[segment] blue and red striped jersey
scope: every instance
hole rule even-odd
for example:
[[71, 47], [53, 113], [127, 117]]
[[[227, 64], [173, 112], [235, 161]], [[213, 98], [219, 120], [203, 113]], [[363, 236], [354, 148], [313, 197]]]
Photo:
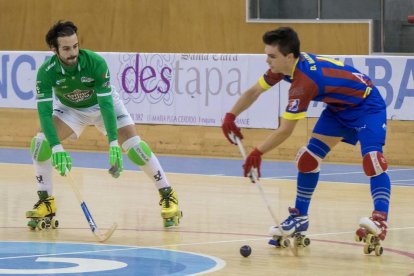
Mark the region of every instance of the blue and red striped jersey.
[[297, 60], [292, 76], [272, 73], [270, 69], [260, 78], [259, 83], [265, 90], [276, 84], [283, 79], [291, 83], [289, 91], [289, 101], [283, 116], [284, 118], [294, 120], [304, 118], [311, 101], [317, 101], [326, 103], [328, 108], [335, 112], [350, 109], [362, 103], [370, 93], [373, 87], [372, 83], [368, 76], [364, 75], [354, 68], [334, 59], [323, 56], [319, 56], [308, 53], [302, 52]]

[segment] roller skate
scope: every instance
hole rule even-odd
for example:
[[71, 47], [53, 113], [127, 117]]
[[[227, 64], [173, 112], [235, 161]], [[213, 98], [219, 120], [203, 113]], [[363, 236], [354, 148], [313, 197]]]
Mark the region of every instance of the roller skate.
[[365, 243], [364, 248], [364, 253], [369, 254], [374, 251], [376, 256], [381, 256], [383, 252], [383, 248], [380, 243], [380, 242], [384, 240], [387, 232], [388, 225], [386, 221], [388, 215], [384, 212], [374, 211], [373, 210], [372, 217], [364, 217], [360, 219], [359, 224], [360, 228], [356, 231], [355, 240], [357, 242], [361, 242], [361, 241]]
[[178, 226], [181, 218], [182, 218], [182, 211], [179, 210], [178, 205], [178, 199], [177, 199], [175, 191], [170, 187], [160, 188], [159, 191], [161, 199], [159, 203], [160, 206], [162, 206], [161, 215], [163, 219], [164, 227], [168, 228], [174, 226]]
[[281, 229], [277, 226], [270, 227], [269, 233], [273, 238], [269, 240], [269, 244], [274, 246], [278, 248], [285, 248], [290, 246], [291, 240], [293, 240], [293, 245], [295, 248], [302, 247], [307, 247], [310, 243], [310, 239], [307, 237], [305, 235], [308, 228], [309, 224], [308, 216], [301, 216], [298, 209], [289, 207], [290, 216], [280, 225]]
[[32, 210], [26, 212], [26, 217], [30, 219], [27, 225], [32, 230], [42, 230], [48, 228], [52, 228], [54, 229], [58, 227], [59, 223], [54, 217], [56, 212], [56, 206], [54, 197], [48, 195], [47, 191], [37, 191], [39, 198], [38, 202], [34, 205]]

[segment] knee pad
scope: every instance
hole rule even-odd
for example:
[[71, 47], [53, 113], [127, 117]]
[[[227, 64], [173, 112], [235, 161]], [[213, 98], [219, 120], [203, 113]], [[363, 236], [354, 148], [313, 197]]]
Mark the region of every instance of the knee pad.
[[33, 159], [37, 161], [44, 161], [49, 160], [52, 154], [52, 151], [48, 142], [46, 139], [45, 135], [43, 133], [39, 133], [34, 137], [32, 139], [30, 148], [31, 154]]
[[382, 153], [378, 151], [371, 151], [364, 155], [363, 160], [363, 168], [366, 175], [371, 177], [379, 175], [386, 171], [388, 167], [387, 161], [385, 159]]
[[315, 173], [320, 171], [320, 164], [322, 160], [323, 159], [319, 157], [311, 151], [306, 147], [302, 147], [298, 152], [295, 159], [297, 168], [299, 172], [304, 173]]
[[124, 142], [122, 146], [127, 153], [128, 158], [135, 164], [139, 166], [142, 166], [146, 164], [150, 159], [152, 155], [152, 152], [149, 146], [137, 136], [135, 136], [131, 138]]

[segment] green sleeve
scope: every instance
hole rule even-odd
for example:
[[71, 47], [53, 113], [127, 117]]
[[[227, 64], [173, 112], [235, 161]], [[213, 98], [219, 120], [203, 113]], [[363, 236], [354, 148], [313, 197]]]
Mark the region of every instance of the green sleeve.
[[103, 96], [98, 96], [98, 103], [100, 107], [101, 112], [107, 134], [109, 144], [112, 141], [117, 140], [117, 123], [115, 114], [114, 109], [112, 96], [110, 93], [109, 95]]
[[110, 84], [110, 77], [109, 70], [105, 61], [102, 57], [98, 56], [96, 65], [95, 74], [95, 87], [97, 95], [98, 103], [99, 104], [106, 131], [107, 131], [108, 142], [110, 143], [112, 141], [117, 140], [117, 125], [116, 116], [114, 110], [112, 95], [112, 90]]
[[36, 93], [37, 109], [40, 122], [42, 130], [46, 137], [51, 147], [52, 147], [60, 143], [53, 121], [52, 112], [53, 114], [53, 102], [52, 81], [44, 69], [44, 67], [41, 67], [38, 72], [37, 76], [36, 89]]

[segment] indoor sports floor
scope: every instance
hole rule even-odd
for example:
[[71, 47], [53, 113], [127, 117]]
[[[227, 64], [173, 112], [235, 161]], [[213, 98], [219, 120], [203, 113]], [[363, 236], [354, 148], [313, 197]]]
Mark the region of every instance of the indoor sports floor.
[[[390, 167], [389, 172], [392, 182], [392, 189], [388, 235], [383, 243], [384, 253], [381, 257], [363, 254], [363, 244], [354, 242], [354, 235], [360, 217], [370, 215], [372, 208], [368, 179], [363, 173], [360, 165], [323, 164], [319, 184], [314, 194], [310, 210], [309, 247], [300, 249], [297, 257], [288, 249], [278, 249], [269, 245], [267, 232], [273, 221], [257, 187], [246, 178], [240, 177], [242, 161], [234, 159], [200, 158], [171, 156], [159, 156], [160, 161], [177, 193], [184, 216], [179, 227], [168, 229], [163, 228], [158, 206], [159, 196], [151, 181], [125, 158], [125, 170], [119, 179], [114, 179], [107, 174], [107, 153], [71, 152], [73, 163], [72, 175], [97, 225], [105, 231], [114, 221], [118, 223], [118, 228], [107, 242], [101, 243], [95, 241], [67, 178], [54, 174], [54, 193], [58, 207], [59, 228], [41, 231], [29, 231], [24, 214], [37, 200], [34, 172], [28, 150], [0, 148], [0, 182], [1, 186], [0, 215], [0, 274], [13, 275], [196, 275], [208, 273], [215, 275], [414, 275], [414, 167]], [[287, 207], [294, 205], [296, 169], [293, 162], [277, 162], [263, 161], [261, 184], [275, 214], [281, 220], [287, 217]], [[247, 243], [253, 250], [252, 255], [245, 259], [239, 253], [239, 248]]]

